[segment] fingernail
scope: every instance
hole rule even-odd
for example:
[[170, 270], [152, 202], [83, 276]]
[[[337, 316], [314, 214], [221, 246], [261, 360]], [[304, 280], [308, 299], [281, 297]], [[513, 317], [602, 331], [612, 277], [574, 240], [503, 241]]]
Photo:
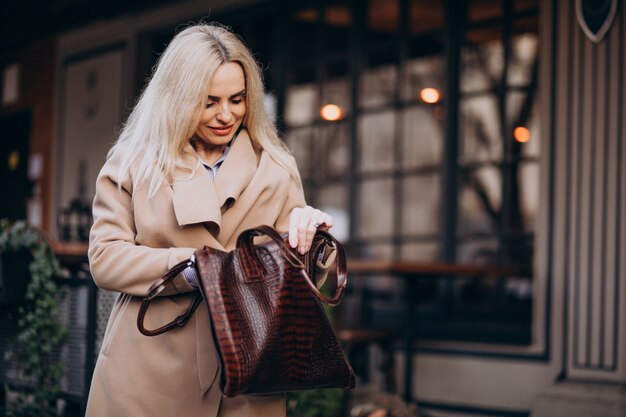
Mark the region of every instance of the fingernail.
[[290, 244], [292, 248], [295, 248], [296, 246], [296, 242], [294, 238], [291, 238], [290, 240]]
[[305, 248], [304, 247], [300, 247], [299, 250], [300, 254], [305, 254], [306, 252]]

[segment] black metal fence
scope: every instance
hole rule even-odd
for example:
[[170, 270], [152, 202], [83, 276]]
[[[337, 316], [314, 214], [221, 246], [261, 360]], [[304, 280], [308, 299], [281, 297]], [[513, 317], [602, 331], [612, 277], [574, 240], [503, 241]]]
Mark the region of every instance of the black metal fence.
[[[63, 373], [60, 385], [59, 408], [60, 415], [64, 417], [84, 416], [90, 383], [98, 352], [112, 304], [116, 294], [99, 290], [95, 285], [87, 269], [86, 264], [81, 262], [71, 265], [66, 265], [64, 277], [55, 278], [57, 283], [63, 291], [64, 295], [60, 306], [59, 322], [66, 326], [68, 331], [67, 339], [56, 357], [62, 365]], [[29, 391], [33, 389], [35, 382], [21, 373], [17, 356], [18, 313], [16, 308], [0, 308], [0, 383], [4, 388], [0, 397], [0, 416], [5, 415], [10, 405], [12, 391]]]

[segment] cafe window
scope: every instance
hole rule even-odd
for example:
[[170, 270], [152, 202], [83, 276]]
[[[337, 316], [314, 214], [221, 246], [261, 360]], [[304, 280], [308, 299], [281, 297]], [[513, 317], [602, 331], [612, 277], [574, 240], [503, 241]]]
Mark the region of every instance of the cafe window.
[[[451, 277], [418, 283], [418, 334], [420, 338], [525, 344], [530, 342], [532, 294], [533, 252], [539, 192], [539, 117], [537, 83], [538, 32], [538, 1], [466, 0], [454, 11], [444, 10], [445, 2], [426, 0], [371, 0], [362, 2], [328, 1], [293, 3], [287, 13], [285, 51], [284, 111], [279, 116], [285, 139], [298, 161], [309, 203], [332, 213], [354, 256], [418, 262], [447, 262], [511, 267], [516, 273], [494, 279]], [[396, 301], [402, 297], [402, 283], [382, 276], [367, 278], [369, 299], [366, 306], [369, 323], [384, 325], [399, 323], [404, 311]], [[452, 187], [444, 182], [452, 175], [457, 181]]]

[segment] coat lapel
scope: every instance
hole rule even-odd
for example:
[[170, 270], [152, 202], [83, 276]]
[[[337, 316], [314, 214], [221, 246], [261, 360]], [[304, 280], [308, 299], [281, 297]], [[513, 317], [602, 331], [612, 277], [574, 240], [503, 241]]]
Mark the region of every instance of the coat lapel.
[[258, 159], [246, 129], [242, 129], [239, 133], [223, 163], [217, 173], [214, 183], [217, 194], [220, 207], [227, 203], [227, 207], [231, 205], [235, 201], [250, 182], [256, 173], [258, 165]]
[[186, 153], [178, 161], [178, 165], [173, 180], [173, 205], [177, 221], [180, 226], [198, 223], [212, 223], [220, 230], [223, 210], [227, 209], [239, 196], [255, 175], [258, 163], [256, 154], [246, 130], [241, 130], [213, 181], [199, 159], [194, 153]]

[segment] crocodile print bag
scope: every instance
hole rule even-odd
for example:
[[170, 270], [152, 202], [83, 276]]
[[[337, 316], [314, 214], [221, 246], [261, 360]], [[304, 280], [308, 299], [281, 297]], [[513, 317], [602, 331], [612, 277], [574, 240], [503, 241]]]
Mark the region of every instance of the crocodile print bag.
[[[330, 234], [318, 230], [310, 250], [304, 255], [299, 254], [287, 244], [287, 239], [267, 225], [244, 231], [238, 238], [236, 250], [225, 252], [208, 247], [197, 250], [191, 260], [176, 265], [158, 281], [153, 284], [140, 309], [137, 328], [145, 335], [153, 336], [185, 324], [203, 297], [206, 301], [212, 325], [213, 335], [222, 368], [220, 386], [223, 394], [230, 397], [242, 394], [265, 394], [321, 388], [342, 388], [349, 389], [354, 387], [354, 373], [345, 358], [335, 334], [320, 302], [333, 306], [340, 302], [347, 282], [345, 255], [342, 246]], [[176, 275], [189, 265], [194, 265], [201, 282], [201, 295], [197, 296], [188, 311], [170, 323], [156, 330], [144, 329], [143, 320], [151, 299], [161, 292]], [[317, 260], [328, 249], [336, 249], [336, 294], [331, 298], [320, 292], [312, 278]], [[254, 236], [266, 236], [270, 238], [268, 243], [254, 245]]]

